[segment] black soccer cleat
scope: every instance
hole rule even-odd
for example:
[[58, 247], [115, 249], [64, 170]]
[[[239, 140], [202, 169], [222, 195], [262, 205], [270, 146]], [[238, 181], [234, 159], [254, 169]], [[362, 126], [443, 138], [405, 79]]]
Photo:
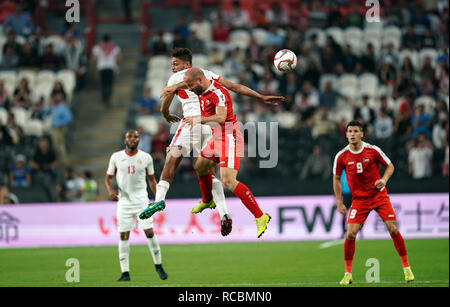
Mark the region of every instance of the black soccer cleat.
[[129, 272], [123, 272], [121, 276], [117, 281], [130, 281], [130, 277]]
[[164, 270], [161, 264], [157, 264], [156, 263], [155, 268], [161, 280], [166, 280], [168, 277], [168, 275]]
[[229, 216], [228, 214], [225, 214], [222, 219], [221, 222], [221, 232], [222, 236], [226, 236], [231, 233], [232, 229], [232, 220]]

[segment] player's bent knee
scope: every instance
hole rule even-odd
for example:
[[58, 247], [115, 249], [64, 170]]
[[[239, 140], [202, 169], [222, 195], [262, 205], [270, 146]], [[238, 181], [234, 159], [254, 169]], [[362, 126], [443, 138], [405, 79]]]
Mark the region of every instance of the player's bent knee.
[[128, 240], [129, 238], [129, 234], [131, 233], [127, 232], [121, 232], [120, 235], [120, 240]]
[[147, 238], [152, 238], [154, 235], [153, 229], [148, 229], [144, 230], [144, 231]]
[[224, 177], [223, 179], [222, 177], [222, 182], [223, 186], [227, 188], [228, 190], [232, 191], [236, 188], [237, 182], [238, 181], [234, 178], [230, 178]]

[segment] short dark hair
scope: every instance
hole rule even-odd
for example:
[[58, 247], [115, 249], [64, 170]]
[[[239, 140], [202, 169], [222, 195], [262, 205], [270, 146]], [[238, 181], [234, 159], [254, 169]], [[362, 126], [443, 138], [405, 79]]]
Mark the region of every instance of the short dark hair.
[[351, 120], [346, 126], [346, 130], [348, 130], [348, 127], [353, 126], [358, 126], [361, 130], [362, 132], [363, 130], [363, 124], [357, 120]]
[[172, 57], [178, 58], [179, 59], [185, 62], [190, 62], [188, 63], [192, 64], [192, 53], [190, 49], [186, 48], [174, 48], [172, 52]]

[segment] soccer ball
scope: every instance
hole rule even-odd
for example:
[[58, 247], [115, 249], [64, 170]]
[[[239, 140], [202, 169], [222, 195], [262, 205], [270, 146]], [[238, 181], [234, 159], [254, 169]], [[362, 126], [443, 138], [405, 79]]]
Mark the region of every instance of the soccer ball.
[[297, 58], [295, 54], [290, 50], [286, 49], [282, 49], [276, 53], [274, 60], [274, 64], [275, 68], [281, 72], [289, 72], [293, 71], [296, 67], [297, 63]]

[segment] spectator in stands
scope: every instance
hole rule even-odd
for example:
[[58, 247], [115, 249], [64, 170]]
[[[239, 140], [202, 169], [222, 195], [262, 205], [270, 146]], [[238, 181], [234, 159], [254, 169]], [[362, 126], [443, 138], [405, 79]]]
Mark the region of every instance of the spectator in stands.
[[214, 25], [212, 30], [213, 36], [213, 41], [216, 42], [221, 43], [228, 42], [231, 30], [230, 26], [227, 24], [223, 16], [222, 15], [218, 15], [218, 17], [217, 21]]
[[416, 137], [414, 147], [410, 149], [408, 156], [408, 161], [409, 165], [408, 172], [414, 179], [421, 179], [426, 178], [431, 176], [431, 171], [432, 169], [431, 165], [432, 161], [433, 153], [432, 147], [430, 146], [425, 134], [421, 133]]
[[342, 61], [344, 70], [348, 73], [352, 73], [354, 71], [357, 61], [358, 63], [358, 58], [353, 52], [350, 45], [346, 43], [343, 49]]
[[67, 165], [68, 161], [65, 140], [68, 125], [72, 122], [73, 118], [72, 113], [70, 109], [66, 104], [63, 96], [61, 92], [57, 92], [51, 97], [52, 101], [52, 113], [51, 132], [52, 140], [59, 157], [59, 161], [64, 165]]
[[312, 28], [324, 28], [326, 24], [327, 20], [326, 8], [323, 2], [316, 1], [312, 1], [307, 4], [311, 5], [309, 7], [308, 14], [309, 26]]
[[426, 58], [425, 56], [424, 62], [420, 68], [419, 72], [420, 76], [421, 79], [425, 78], [429, 80], [433, 80], [434, 74], [434, 69], [431, 60], [431, 58], [427, 56]]
[[125, 21], [131, 21], [132, 19], [132, 13], [131, 6], [132, 0], [121, 0], [122, 5], [124, 13], [125, 19]]
[[67, 43], [67, 45], [64, 49], [62, 54], [66, 65], [66, 68], [71, 70], [75, 73], [76, 77], [76, 90], [80, 90], [84, 88], [87, 72], [87, 63], [88, 61], [83, 48], [81, 44], [78, 44], [75, 38], [70, 38]]
[[64, 195], [63, 200], [71, 202], [79, 202], [83, 201], [84, 191], [84, 180], [79, 176], [78, 176], [73, 168], [69, 167], [66, 171], [66, 177], [64, 181], [63, 189]]
[[392, 86], [394, 83], [396, 79], [396, 70], [393, 64], [393, 60], [392, 56], [388, 55], [386, 55], [380, 68], [378, 72], [378, 76], [381, 84], [387, 85], [388, 86]]
[[43, 70], [48, 70], [57, 71], [63, 68], [64, 68], [64, 60], [61, 56], [54, 52], [54, 49], [53, 44], [50, 43], [45, 46], [44, 51], [44, 52], [40, 57], [39, 62], [40, 60], [40, 69]]
[[61, 29], [60, 34], [64, 39], [68, 40], [73, 38], [74, 39], [79, 39], [82, 35], [82, 33], [77, 29], [76, 28], [76, 23], [72, 22], [66, 22], [63, 28]]
[[220, 52], [218, 47], [212, 47], [208, 55], [208, 64], [209, 66], [216, 65], [222, 65], [224, 61], [224, 57], [223, 53]]
[[0, 79], [0, 108], [8, 110], [9, 108], [9, 97], [6, 87], [5, 89], [4, 81]]
[[179, 37], [181, 46], [186, 46], [187, 44], [187, 40], [190, 34], [190, 30], [185, 17], [183, 16], [178, 19], [178, 21], [177, 25], [173, 27], [172, 32], [174, 35]]
[[83, 173], [82, 177], [84, 185], [83, 186], [84, 193], [83, 194], [83, 201], [89, 202], [94, 201], [98, 201], [99, 199], [99, 190], [97, 182], [93, 179], [92, 171], [86, 170]]
[[374, 134], [375, 138], [382, 139], [387, 139], [391, 137], [393, 133], [393, 122], [392, 118], [388, 115], [385, 109], [380, 109], [380, 110], [376, 119], [375, 118], [374, 127]]
[[45, 118], [47, 114], [47, 113], [44, 109], [44, 99], [42, 96], [37, 102], [33, 104], [31, 108], [30, 119], [34, 119], [43, 121]]
[[159, 124], [158, 131], [153, 137], [152, 144], [151, 148], [152, 150], [151, 154], [154, 160], [155, 164], [155, 169], [157, 169], [161, 170], [164, 164], [166, 152], [166, 149], [168, 145], [169, 139], [169, 133], [164, 122], [161, 121]]
[[12, 105], [12, 107], [18, 107], [22, 108], [27, 109], [30, 107], [31, 103], [31, 91], [28, 84], [28, 80], [26, 78], [22, 78], [19, 83], [13, 94]]
[[424, 37], [422, 37], [420, 41], [421, 47], [422, 48], [431, 48], [435, 49], [437, 47], [437, 43], [436, 39], [433, 34], [432, 30], [430, 28], [426, 28], [425, 32]]
[[276, 93], [277, 93], [279, 86], [279, 81], [273, 77], [272, 73], [270, 71], [266, 71], [263, 76], [263, 77], [260, 81], [257, 86], [259, 92], [264, 95], [272, 95]]
[[159, 103], [157, 99], [152, 95], [152, 90], [150, 86], [146, 86], [144, 90], [144, 93], [140, 98], [138, 102], [137, 110], [138, 114], [143, 115], [159, 114]]
[[365, 54], [363, 54], [360, 60], [363, 70], [364, 71], [370, 73], [375, 73], [376, 71], [376, 64], [374, 47], [372, 43], [368, 43]]
[[225, 13], [227, 23], [230, 25], [232, 30], [239, 29], [244, 29], [249, 28], [252, 24], [251, 25], [251, 20], [247, 11], [241, 8], [240, 1], [236, 0], [234, 0], [231, 5], [231, 10]]
[[193, 54], [205, 54], [206, 52], [205, 42], [199, 38], [197, 36], [195, 32], [191, 32], [187, 39], [187, 48], [191, 50]]
[[270, 7], [266, 12], [266, 18], [268, 23], [271, 24], [282, 27], [286, 26], [289, 22], [289, 16], [284, 9], [282, 5], [278, 2], [273, 2]]
[[358, 3], [354, 2], [351, 6], [350, 11], [347, 17], [346, 21], [347, 27], [354, 26], [360, 28], [362, 28], [364, 24], [364, 20], [363, 15], [360, 10], [360, 5], [359, 7]]
[[445, 145], [445, 141], [449, 138], [448, 131], [448, 117], [444, 112], [440, 112], [438, 116], [438, 122], [435, 123], [433, 127], [432, 134], [432, 142], [436, 150], [443, 150]]
[[302, 169], [300, 176], [300, 180], [311, 179], [319, 179], [323, 181], [327, 180], [330, 176], [332, 172], [332, 168], [329, 156], [323, 153], [323, 148], [319, 145], [315, 145], [313, 149], [313, 153], [308, 157]]
[[9, 178], [9, 182], [11, 187], [27, 187], [31, 186], [31, 169], [27, 166], [26, 162], [26, 158], [24, 155], [20, 154], [16, 156], [15, 162], [15, 166], [12, 167], [10, 171]]
[[22, 47], [19, 58], [19, 66], [20, 68], [29, 69], [35, 69], [39, 67], [40, 63], [39, 61], [39, 57], [36, 49], [32, 44], [30, 41], [26, 41]]
[[330, 120], [329, 115], [327, 108], [322, 106], [317, 109], [312, 119], [312, 124], [311, 135], [313, 139], [317, 139], [323, 137], [328, 137], [332, 135], [336, 130], [336, 125], [334, 121]]
[[97, 69], [100, 73], [101, 85], [102, 100], [105, 105], [110, 106], [111, 102], [110, 100], [113, 93], [114, 75], [118, 68], [119, 63], [121, 58], [121, 51], [120, 47], [113, 43], [109, 35], [105, 34], [102, 39], [102, 42], [94, 46], [92, 53], [92, 61], [97, 64]]
[[435, 79], [437, 80], [436, 89], [435, 88], [437, 98], [444, 99], [448, 98], [449, 94], [449, 74], [448, 63], [446, 63], [443, 59], [439, 61], [438, 66], [435, 73]]
[[373, 108], [369, 106], [369, 96], [365, 93], [362, 97], [362, 105], [355, 108], [354, 117], [355, 118], [362, 117], [365, 123], [367, 123], [371, 125], [374, 123], [376, 116], [375, 110]]
[[138, 149], [143, 151], [147, 153], [151, 153], [152, 149], [152, 138], [151, 134], [150, 134], [144, 130], [142, 126], [138, 126], [137, 129], [138, 133], [139, 131], [140, 141], [138, 147]]
[[308, 121], [313, 115], [319, 105], [319, 97], [318, 93], [316, 89], [310, 81], [304, 81], [303, 83], [301, 92], [296, 95], [295, 102], [297, 110], [301, 113], [301, 119], [304, 121]]
[[421, 3], [415, 7], [414, 13], [411, 18], [410, 23], [413, 25], [415, 34], [420, 37], [423, 37], [427, 28], [430, 28], [431, 24], [430, 20], [427, 13], [426, 14]]
[[331, 81], [326, 81], [324, 86], [324, 90], [320, 91], [319, 97], [320, 105], [325, 107], [329, 110], [333, 109], [337, 106], [338, 99], [345, 99], [345, 96], [344, 96], [338, 91], [334, 89], [332, 84]]
[[409, 24], [406, 29], [406, 33], [403, 34], [402, 39], [402, 48], [413, 50], [419, 49], [420, 45], [420, 41], [418, 36], [416, 35], [413, 24]]
[[23, 9], [22, 4], [16, 4], [16, 8], [15, 13], [11, 14], [3, 23], [3, 32], [8, 34], [11, 30], [18, 35], [27, 36], [31, 35], [34, 31], [34, 27], [33, 22], [31, 16], [29, 12], [24, 12]]
[[416, 76], [418, 75], [418, 73], [417, 69], [415, 69], [414, 65], [413, 65], [410, 57], [405, 57], [403, 60], [403, 62], [401, 64], [400, 70], [404, 78], [405, 78], [411, 81], [414, 81]]
[[49, 198], [51, 202], [56, 201], [56, 190], [57, 170], [58, 162], [56, 153], [50, 145], [49, 140], [45, 137], [41, 137], [43, 138], [39, 139], [38, 146], [30, 162], [30, 164], [32, 171], [32, 180], [37, 183], [41, 185], [45, 188]]
[[386, 95], [382, 95], [380, 98], [380, 111], [384, 111], [387, 116], [392, 118], [393, 120], [394, 116], [394, 112], [390, 106], [389, 105], [388, 96]]
[[284, 33], [279, 31], [278, 27], [273, 24], [269, 24], [269, 28], [267, 33], [266, 35], [266, 39], [265, 41], [266, 45], [278, 48], [280, 48], [285, 41], [286, 37]]
[[229, 76], [236, 77], [244, 70], [243, 61], [245, 55], [244, 55], [243, 51], [238, 48], [234, 48], [230, 53], [228, 57], [225, 58], [224, 66], [225, 72], [225, 74]]
[[10, 31], [7, 36], [7, 41], [4, 43], [3, 48], [3, 53], [5, 53], [8, 46], [11, 46], [14, 50], [15, 54], [19, 54], [21, 50], [22, 46], [17, 42], [16, 38], [16, 34], [12, 31]]
[[268, 19], [265, 12], [264, 8], [260, 7], [258, 7], [255, 12], [253, 16], [252, 21], [255, 27], [266, 28], [268, 24]]
[[444, 160], [442, 164], [442, 176], [447, 177], [449, 176], [449, 143], [447, 138], [445, 141], [445, 149]]
[[430, 139], [431, 138], [432, 120], [431, 115], [425, 112], [425, 108], [424, 105], [420, 104], [415, 107], [415, 112], [412, 116], [411, 118], [412, 132], [412, 138], [416, 138], [419, 134], [425, 134], [426, 137]]
[[3, 70], [14, 70], [18, 67], [19, 63], [19, 57], [12, 46], [7, 46], [6, 50], [2, 57], [0, 65], [0, 71]]
[[65, 89], [64, 91], [64, 86], [62, 82], [60, 81], [56, 81], [54, 84], [53, 88], [50, 94], [51, 97], [58, 93], [62, 95], [62, 99], [65, 101], [67, 99], [67, 95]]
[[164, 41], [163, 32], [164, 31], [160, 30], [157, 35], [153, 39], [152, 45], [150, 49], [150, 54], [153, 55], [167, 54], [168, 50], [169, 49], [167, 45]]
[[206, 43], [211, 42], [212, 38], [212, 26], [210, 22], [204, 18], [202, 14], [195, 14], [194, 16], [194, 20], [190, 23], [189, 27], [192, 33], [195, 33], [198, 39], [199, 39]]
[[327, 27], [343, 27], [344, 25], [344, 18], [341, 12], [339, 3], [335, 2], [331, 2], [330, 5], [329, 9], [327, 13]]

